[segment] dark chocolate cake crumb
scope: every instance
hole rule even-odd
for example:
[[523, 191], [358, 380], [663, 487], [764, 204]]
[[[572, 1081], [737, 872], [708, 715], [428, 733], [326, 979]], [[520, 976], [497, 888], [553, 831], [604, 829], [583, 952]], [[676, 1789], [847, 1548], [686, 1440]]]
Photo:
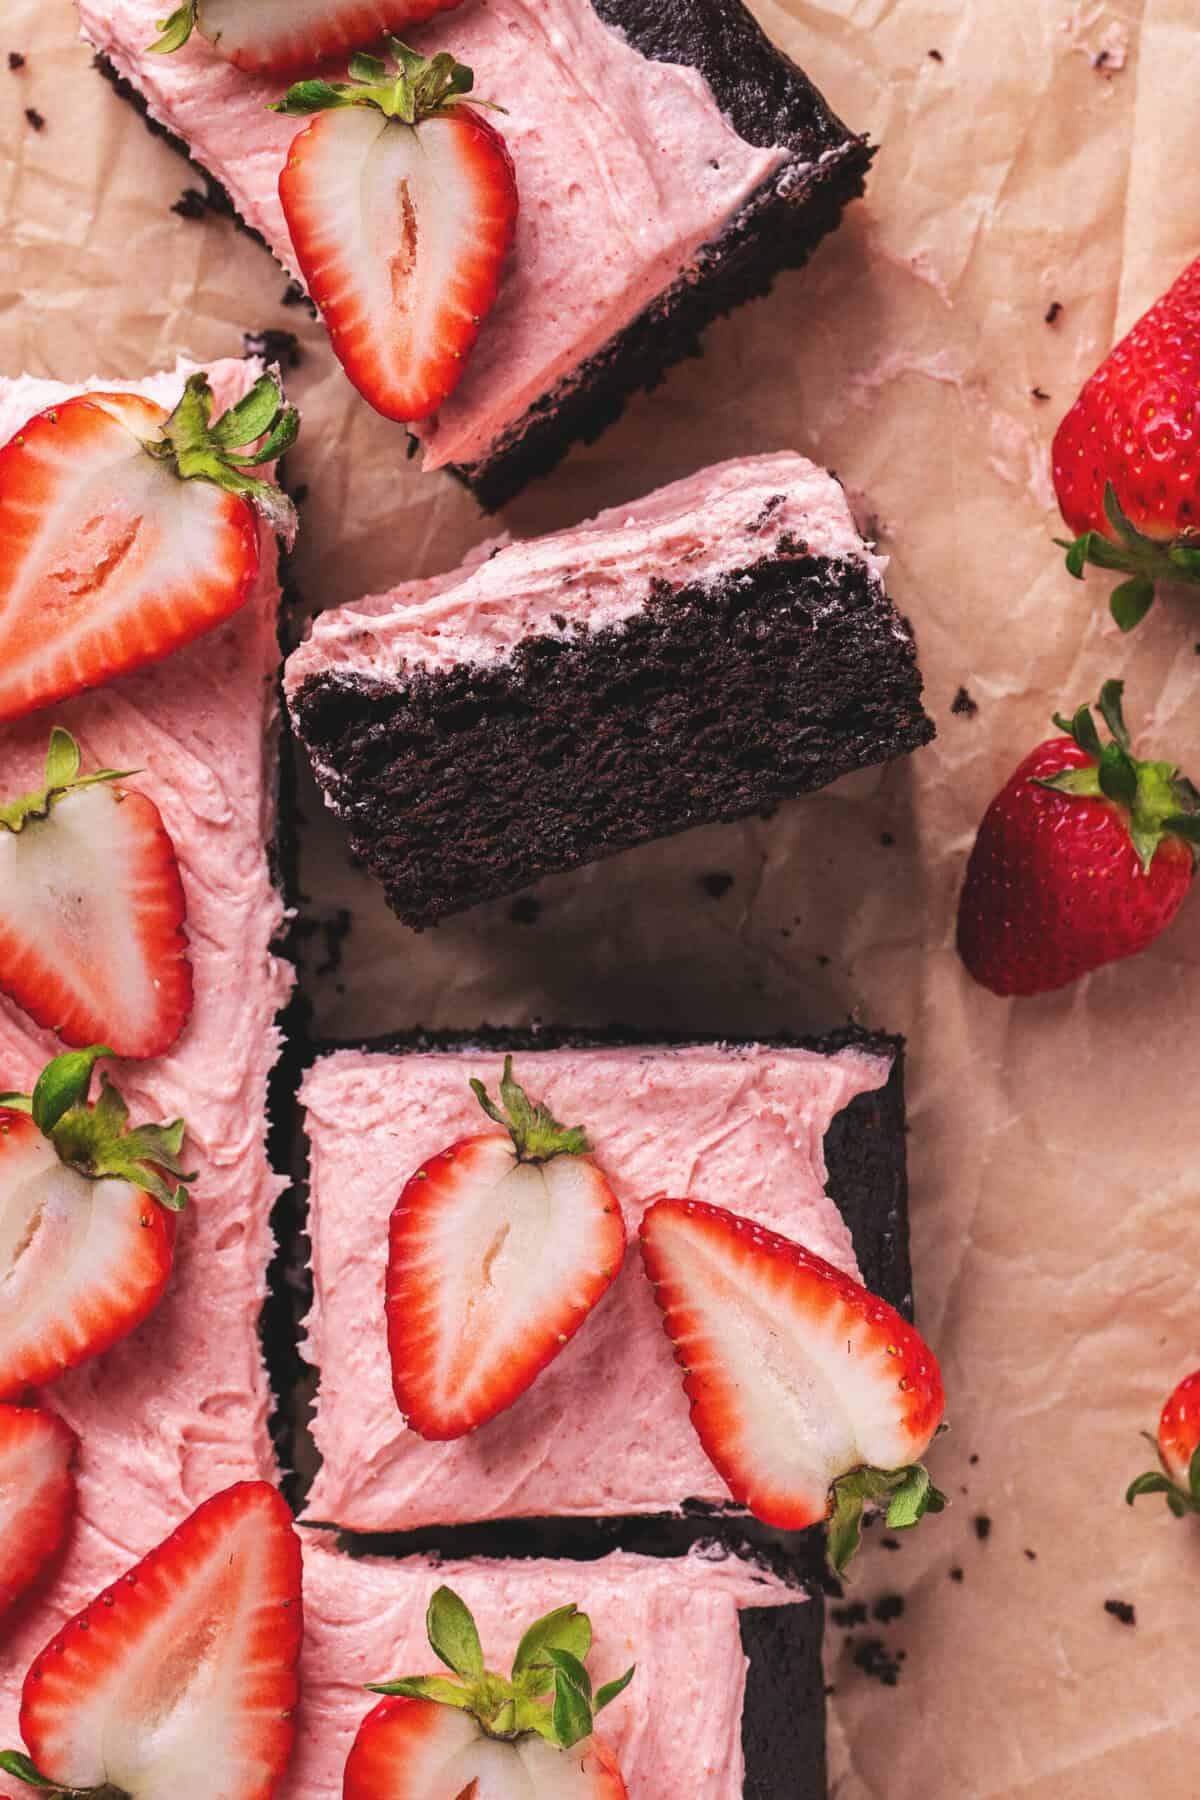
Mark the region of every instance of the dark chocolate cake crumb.
[[1037, 1559], [1037, 1552], [1029, 1548], [1026, 1548], [1023, 1553], [1027, 1560], [1034, 1563]]
[[24, 110], [24, 116], [33, 130], [40, 132], [44, 129], [46, 121], [43, 115], [36, 108], [29, 107]]
[[850, 1639], [852, 1660], [855, 1667], [885, 1686], [892, 1687], [897, 1686], [905, 1654], [903, 1650], [891, 1651], [879, 1638], [869, 1638], [857, 1643]]
[[1055, 325], [1063, 310], [1063, 304], [1055, 300], [1051, 304], [1045, 315], [1045, 322], [1051, 325]]
[[8, 69], [13, 72], [17, 72], [26, 66], [26, 57], [21, 53], [9, 51], [7, 59]]
[[830, 1615], [833, 1623], [842, 1628], [851, 1628], [867, 1623], [868, 1613], [866, 1605], [862, 1602], [855, 1601], [843, 1606], [833, 1608]]
[[1109, 1599], [1104, 1602], [1104, 1611], [1124, 1625], [1132, 1627], [1136, 1625], [1136, 1610], [1133, 1604], [1115, 1599]]
[[186, 220], [197, 221], [208, 217], [209, 203], [205, 193], [194, 187], [187, 187], [171, 207], [171, 212]]
[[299, 306], [305, 308], [311, 317], [315, 319], [318, 315], [318, 309], [298, 281], [290, 279], [281, 297], [280, 302], [284, 307], [292, 307]]
[[1040, 402], [1046, 402], [1051, 399], [1051, 395], [1039, 386], [1034, 386], [1031, 390], [1031, 394], [1034, 399]]
[[293, 369], [299, 366], [302, 354], [296, 334], [280, 328], [269, 327], [260, 331], [242, 333], [243, 358], [259, 357], [269, 363], [276, 363]]
[[532, 925], [536, 923], [540, 915], [542, 902], [532, 895], [522, 895], [515, 899], [510, 908], [509, 917], [512, 922], [525, 925]]
[[732, 874], [726, 871], [709, 871], [698, 877], [699, 884], [707, 895], [714, 899], [720, 899], [733, 887], [735, 878]]
[[971, 1453], [968, 1458], [968, 1461], [971, 1466], [976, 1466], [980, 1461], [978, 1453]]
[[992, 1519], [985, 1515], [977, 1515], [972, 1522], [977, 1538], [982, 1542], [988, 1541], [992, 1528]]
[[964, 1580], [964, 1569], [958, 1565], [949, 1569], [949, 1578], [953, 1581], [961, 1584]]
[[902, 1546], [900, 1540], [893, 1537], [884, 1537], [880, 1540], [882, 1548], [888, 1551], [896, 1551], [900, 1550]]
[[341, 966], [344, 943], [352, 928], [352, 915], [347, 908], [339, 908], [331, 917], [303, 917], [296, 920], [292, 928], [293, 938], [303, 940], [319, 936], [323, 939], [325, 955], [321, 963], [314, 968], [314, 974], [319, 976], [333, 973]]
[[[978, 704], [965, 686], [960, 686], [952, 703], [951, 710], [953, 714], [968, 717], [974, 717], [979, 711]], [[973, 1456], [972, 1462], [978, 1460]]]
[[944, 57], [940, 50], [933, 48], [928, 51], [929, 58], [939, 63], [944, 63]]
[[905, 1600], [900, 1594], [884, 1594], [876, 1601], [872, 1609], [872, 1616], [875, 1621], [882, 1624], [888, 1624], [902, 1616], [905, 1609]]

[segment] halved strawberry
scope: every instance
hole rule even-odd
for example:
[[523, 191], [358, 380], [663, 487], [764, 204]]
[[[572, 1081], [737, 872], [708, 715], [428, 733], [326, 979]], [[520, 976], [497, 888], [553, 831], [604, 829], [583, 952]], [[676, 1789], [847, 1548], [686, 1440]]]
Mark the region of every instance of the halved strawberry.
[[512, 1076], [512, 1058], [507, 1057], [500, 1087], [502, 1107], [495, 1106], [478, 1080], [470, 1083], [484, 1110], [507, 1130], [464, 1138], [428, 1160], [408, 1182], [390, 1219], [386, 1312], [395, 1396], [411, 1428], [428, 1439], [450, 1439], [474, 1430], [512, 1404], [567, 1344], [615, 1278], [623, 1261], [627, 1237], [619, 1203], [593, 1160], [583, 1130], [562, 1128], [542, 1106], [533, 1106]]
[[117, 787], [122, 772], [105, 769], [80, 777], [80, 749], [69, 733], [55, 726], [51, 736], [43, 788], [0, 807], [0, 987], [37, 1022], [77, 1048], [104, 1041], [116, 1056], [146, 1058], [162, 1055], [177, 1039], [191, 1011], [193, 983], [184, 930], [185, 900], [174, 848], [155, 803], [145, 794]]
[[684, 1377], [693, 1423], [706, 1452], [737, 1500], [767, 1524], [794, 1531], [831, 1516], [828, 1554], [839, 1574], [857, 1547], [864, 1503], [887, 1501], [889, 1526], [902, 1529], [945, 1503], [919, 1462], [941, 1423], [944, 1399], [938, 1363], [916, 1331], [887, 1303], [800, 1245], [724, 1208], [685, 1199], [661, 1199], [649, 1206], [640, 1229], [643, 1259]]
[[589, 1619], [569, 1605], [536, 1621], [523, 1637], [508, 1678], [487, 1671], [475, 1623], [463, 1601], [445, 1586], [433, 1594], [426, 1618], [431, 1646], [458, 1679], [430, 1675], [375, 1685], [373, 1691], [391, 1695], [364, 1719], [346, 1765], [342, 1800], [625, 1800], [626, 1789], [613, 1751], [593, 1734], [595, 1715], [625, 1690], [634, 1669], [593, 1693], [586, 1663], [593, 1639]]
[[171, 54], [187, 42], [195, 30], [234, 65], [253, 73], [288, 73], [312, 66], [329, 57], [376, 42], [385, 33], [402, 30], [460, 4], [462, 0], [186, 0], [169, 17], [158, 22], [161, 37], [147, 48], [154, 52]]
[[1173, 1516], [1200, 1514], [1200, 1370], [1183, 1379], [1170, 1394], [1162, 1409], [1156, 1438], [1149, 1438], [1158, 1456], [1159, 1468], [1137, 1477], [1127, 1488], [1126, 1499], [1130, 1505], [1142, 1494], [1162, 1493]]
[[[284, 535], [294, 534], [294, 509], [278, 488], [248, 473], [254, 466], [281, 455], [294, 439], [299, 423], [273, 376], [264, 376], [238, 404], [212, 423], [213, 395], [205, 375], [192, 375], [174, 413], [129, 394], [85, 394], [36, 414], [0, 453], [0, 720], [15, 718], [165, 657], [233, 614], [249, 596], [259, 566], [258, 513]], [[261, 440], [258, 450], [244, 453], [239, 447]]]
[[75, 1506], [75, 1485], [71, 1468], [76, 1448], [76, 1436], [56, 1414], [41, 1408], [0, 1405], [0, 1618], [33, 1583], [64, 1543]]
[[266, 1800], [274, 1793], [291, 1753], [298, 1688], [296, 1669], [302, 1634], [301, 1555], [289, 1508], [273, 1486], [248, 1481], [207, 1500], [165, 1541], [57, 1632], [25, 1676], [19, 1723], [28, 1753], [0, 1754], [0, 1767], [34, 1786], [139, 1800]]
[[0, 1094], [0, 1399], [18, 1396], [26, 1387], [44, 1384], [124, 1339], [152, 1310], [163, 1293], [172, 1267], [176, 1213], [186, 1201], [179, 1155], [185, 1130], [183, 1121], [128, 1129], [128, 1108], [104, 1074], [96, 1104], [87, 1102], [94, 1066], [108, 1047], [94, 1046], [85, 1051], [68, 1052], [47, 1065], [30, 1096]]
[[355, 56], [349, 83], [300, 82], [275, 110], [318, 117], [294, 139], [279, 182], [280, 197], [302, 273], [349, 379], [376, 410], [393, 419], [412, 422], [434, 415], [463, 376], [467, 357], [498, 292], [504, 260], [513, 240], [519, 200], [513, 166], [502, 136], [463, 97], [472, 87], [472, 73], [443, 52], [428, 62], [391, 39], [396, 75], [377, 57]]

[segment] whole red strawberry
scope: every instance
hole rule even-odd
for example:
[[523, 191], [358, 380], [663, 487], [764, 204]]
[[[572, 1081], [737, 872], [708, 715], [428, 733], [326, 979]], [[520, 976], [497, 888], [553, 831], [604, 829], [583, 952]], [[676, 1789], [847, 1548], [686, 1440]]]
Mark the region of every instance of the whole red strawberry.
[[1173, 1515], [1180, 1517], [1189, 1512], [1200, 1513], [1200, 1370], [1182, 1379], [1162, 1408], [1156, 1438], [1149, 1438], [1157, 1453], [1160, 1467], [1136, 1478], [1127, 1489], [1126, 1500], [1130, 1504], [1143, 1493], [1163, 1493]]
[[958, 949], [968, 970], [979, 983], [1000, 995], [1032, 995], [1059, 988], [1102, 966], [1141, 951], [1169, 925], [1191, 886], [1200, 831], [1200, 794], [1171, 764], [1134, 759], [1121, 711], [1122, 682], [1109, 681], [1097, 704], [1113, 740], [1103, 746], [1090, 709], [1082, 706], [1070, 721], [1054, 716], [1064, 735], [1044, 741], [1023, 761], [986, 812], [969, 861], [958, 914]]
[[1132, 629], [1151, 607], [1157, 580], [1200, 582], [1200, 262], [1198, 258], [1142, 317], [1093, 374], [1057, 431], [1052, 450], [1054, 483], [1063, 517], [1077, 539], [1067, 547], [1067, 567], [1079, 578], [1088, 562], [1129, 575], [1111, 595], [1111, 612], [1123, 631]]

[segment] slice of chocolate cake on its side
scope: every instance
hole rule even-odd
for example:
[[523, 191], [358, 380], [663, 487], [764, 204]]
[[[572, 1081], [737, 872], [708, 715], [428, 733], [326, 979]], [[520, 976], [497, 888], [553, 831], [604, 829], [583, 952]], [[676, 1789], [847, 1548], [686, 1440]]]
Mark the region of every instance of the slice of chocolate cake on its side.
[[695, 1553], [679, 1560], [616, 1553], [593, 1562], [350, 1558], [313, 1541], [305, 1556], [306, 1641], [298, 1748], [288, 1779], [288, 1800], [340, 1800], [344, 1765], [360, 1726], [378, 1700], [363, 1684], [431, 1672], [438, 1666], [426, 1641], [425, 1614], [432, 1593], [443, 1583], [463, 1599], [476, 1619], [488, 1668], [506, 1674], [522, 1630], [541, 1614], [572, 1603], [589, 1616], [595, 1635], [587, 1665], [596, 1685], [615, 1679], [636, 1662], [635, 1679], [597, 1719], [597, 1730], [615, 1755], [629, 1795], [664, 1800], [826, 1800], [821, 1601], [751, 1563]]
[[[801, 265], [862, 189], [872, 150], [837, 119], [804, 74], [770, 44], [741, 0], [488, 0], [468, 0], [408, 34], [423, 55], [447, 48], [475, 71], [475, 92], [504, 104], [501, 128], [514, 160], [521, 199], [517, 234], [495, 310], [487, 320], [462, 381], [435, 418], [419, 426], [426, 469], [452, 466], [491, 509], [558, 462], [573, 441], [593, 438], [619, 414], [629, 394], [658, 382], [669, 365], [694, 352], [710, 320], [769, 288], [778, 271]], [[276, 186], [292, 139], [304, 121], [269, 113], [288, 79], [255, 77], [232, 67], [198, 32], [173, 56], [151, 55], [162, 0], [78, 0], [83, 29], [119, 89], [226, 191], [234, 209], [294, 277], [300, 272]]]
[[[634, 1239], [646, 1203], [663, 1192], [716, 1203], [795, 1239], [907, 1311], [910, 1304], [902, 1072], [899, 1043], [852, 1032], [810, 1045], [660, 1044], [514, 1033], [471, 1040], [420, 1039], [394, 1050], [340, 1050], [317, 1061], [303, 1083], [310, 1162], [309, 1224], [314, 1290], [306, 1353], [320, 1374], [313, 1436], [323, 1459], [307, 1501], [306, 1518], [372, 1534], [512, 1518], [612, 1519], [730, 1507], [729, 1491], [701, 1447]], [[622, 1212], [630, 1239], [624, 1266], [583, 1327], [510, 1407], [463, 1438], [428, 1442], [406, 1426], [394, 1396], [384, 1302], [390, 1215], [409, 1179], [442, 1149], [489, 1126], [469, 1085], [477, 1077], [494, 1093], [508, 1051], [519, 1082], [560, 1121], [583, 1125]]]
[[838, 482], [796, 454], [778, 453], [722, 464], [577, 527], [545, 538], [481, 548], [456, 571], [327, 612], [286, 665], [288, 705], [329, 804], [350, 826], [351, 841], [403, 921], [419, 927], [563, 870], [694, 825], [738, 819], [919, 747], [932, 737], [912, 636], [883, 591], [883, 563], [862, 543]]
[[[277, 1016], [289, 996], [292, 970], [271, 951], [285, 914], [269, 868], [275, 821], [279, 588], [274, 540], [262, 530], [259, 572], [240, 611], [168, 658], [0, 728], [4, 800], [41, 785], [52, 724], [67, 728], [81, 747], [86, 768], [136, 771], [125, 784], [154, 800], [175, 848], [186, 902], [195, 1007], [176, 1045], [151, 1061], [107, 1064], [136, 1121], [185, 1119], [184, 1163], [195, 1179], [177, 1227], [173, 1267], [162, 1300], [133, 1334], [38, 1392], [38, 1399], [63, 1418], [78, 1436], [78, 1518], [50, 1580], [4, 1619], [0, 1677], [0, 1745], [17, 1744], [16, 1707], [23, 1673], [60, 1625], [177, 1526], [201, 1499], [237, 1480], [277, 1475], [268, 1423], [273, 1404], [258, 1337], [273, 1248], [269, 1216], [284, 1183], [271, 1168], [266, 1147], [268, 1079], [281, 1047]], [[41, 1069], [64, 1045], [0, 997], [0, 1089], [27, 1092]], [[0, 443], [7, 443], [35, 413], [60, 404], [84, 387], [22, 377], [0, 381]], [[90, 382], [86, 386], [174, 407], [191, 366], [145, 380]], [[257, 363], [228, 360], [207, 365], [219, 410], [238, 402], [262, 371]]]

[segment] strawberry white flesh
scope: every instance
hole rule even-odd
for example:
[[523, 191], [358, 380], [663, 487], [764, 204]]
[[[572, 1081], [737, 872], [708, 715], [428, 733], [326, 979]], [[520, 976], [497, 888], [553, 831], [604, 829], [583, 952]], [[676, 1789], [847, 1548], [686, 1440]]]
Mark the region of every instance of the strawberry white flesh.
[[192, 1006], [192, 975], [183, 928], [185, 901], [174, 850], [156, 806], [145, 794], [96, 785], [60, 797], [45, 818], [29, 819], [19, 832], [0, 830], [0, 987], [32, 1017], [74, 1047], [106, 1042], [118, 1056], [144, 1058], [163, 1054], [178, 1037]]
[[486, 1738], [471, 1715], [428, 1700], [396, 1698], [383, 1701], [363, 1723], [346, 1766], [342, 1800], [625, 1800], [626, 1789], [613, 1755], [595, 1736], [564, 1750], [531, 1733], [511, 1743]]
[[454, 106], [410, 126], [367, 105], [320, 113], [294, 140], [278, 188], [302, 272], [348, 377], [375, 409], [395, 420], [416, 421], [434, 415], [464, 374], [466, 358], [497, 295], [503, 264], [515, 231], [517, 192], [511, 159], [497, 129], [470, 107]]
[[768, 1525], [798, 1530], [824, 1519], [833, 1481], [863, 1465], [890, 1471], [919, 1461], [941, 1421], [943, 1398], [938, 1366], [915, 1331], [890, 1306], [804, 1248], [720, 1207], [673, 1199], [654, 1202], [642, 1225], [643, 1257], [685, 1378], [693, 1422], [707, 1453], [737, 1499]]
[[457, 0], [251, 0], [200, 0], [198, 24], [204, 36], [229, 60], [249, 72], [289, 73], [306, 71], [326, 57], [370, 46], [386, 33], [399, 33], [461, 2]]
[[176, 1532], [58, 1632], [30, 1669], [24, 1685], [20, 1721], [29, 1755], [40, 1770], [65, 1789], [110, 1786], [134, 1800], [264, 1800], [275, 1791], [291, 1750], [298, 1687], [295, 1670], [302, 1630], [300, 1549], [288, 1507], [273, 1487], [257, 1482], [238, 1485], [204, 1503]]
[[64, 1164], [28, 1116], [0, 1111], [0, 1399], [18, 1396], [26, 1387], [45, 1384], [127, 1336], [158, 1303], [171, 1271], [175, 1230], [174, 1217], [133, 1184], [119, 1178], [90, 1179]]
[[76, 1437], [60, 1418], [45, 1409], [0, 1405], [0, 1618], [33, 1583], [64, 1543], [75, 1506], [75, 1489], [71, 1469], [76, 1447]]
[[258, 532], [254, 511], [245, 499], [204, 480], [184, 480], [143, 451], [142, 440], [157, 438], [167, 417], [164, 409], [134, 396], [96, 394], [68, 400], [31, 419], [0, 453], [0, 720], [14, 718], [159, 659], [233, 614], [247, 598], [259, 565]]
[[406, 1186], [391, 1220], [386, 1305], [395, 1394], [411, 1427], [426, 1438], [449, 1439], [476, 1428], [513, 1403], [577, 1331], [622, 1266], [626, 1236], [619, 1205], [597, 1165], [585, 1156], [558, 1155], [543, 1163], [518, 1161], [511, 1137], [498, 1132], [466, 1138], [428, 1161]]

